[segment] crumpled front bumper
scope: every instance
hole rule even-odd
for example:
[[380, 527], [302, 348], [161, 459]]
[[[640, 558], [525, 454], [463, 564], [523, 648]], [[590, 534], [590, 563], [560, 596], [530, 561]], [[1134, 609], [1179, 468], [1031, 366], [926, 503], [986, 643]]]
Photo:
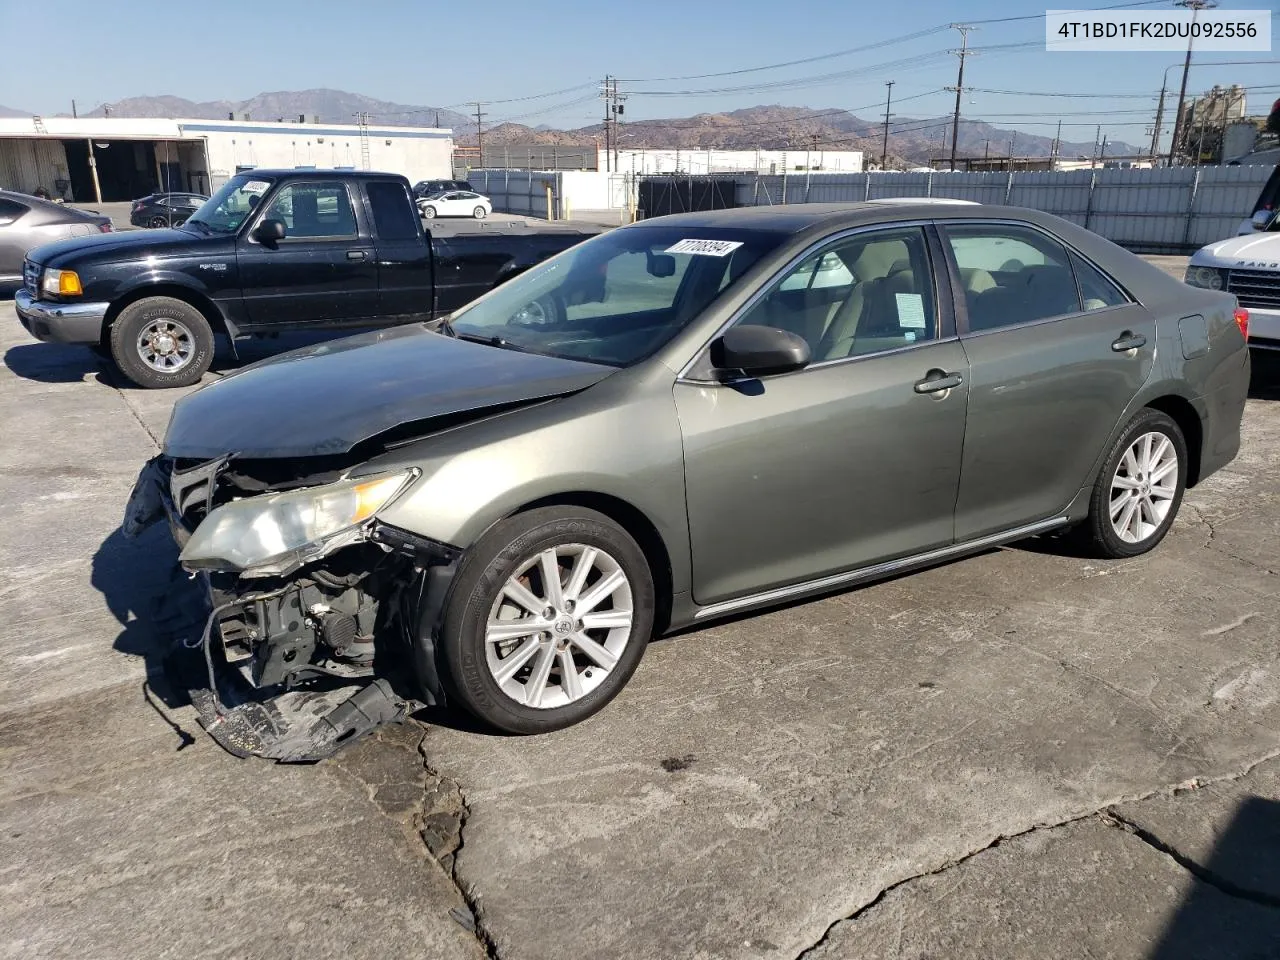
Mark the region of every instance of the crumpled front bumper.
[[[257, 687], [245, 673], [226, 661], [220, 639], [220, 615], [239, 604], [254, 603], [261, 595], [251, 590], [231, 598], [214, 590], [208, 575], [199, 574], [199, 596], [184, 590], [174, 599], [186, 601], [196, 615], [204, 614], [202, 632], [198, 624], [181, 638], [181, 645], [203, 656], [205, 684], [188, 691], [200, 724], [226, 751], [243, 758], [254, 756], [284, 763], [306, 763], [321, 760], [385, 724], [403, 722], [417, 709], [443, 701], [443, 690], [429, 680], [426, 703], [400, 695], [387, 677], [339, 678], [317, 684]], [[163, 518], [180, 548], [190, 536], [175, 501], [170, 462], [161, 454], [143, 465], [126, 508], [121, 531], [132, 539]], [[427, 551], [438, 561], [449, 555], [442, 548], [399, 530], [374, 530], [374, 538], [387, 550], [415, 558]], [[438, 577], [429, 577], [427, 583], [439, 590]]]
[[59, 303], [38, 300], [25, 288], [16, 292], [14, 300], [16, 311], [23, 326], [32, 336], [41, 341], [74, 344], [100, 344], [106, 315], [110, 308], [110, 303], [96, 302]]

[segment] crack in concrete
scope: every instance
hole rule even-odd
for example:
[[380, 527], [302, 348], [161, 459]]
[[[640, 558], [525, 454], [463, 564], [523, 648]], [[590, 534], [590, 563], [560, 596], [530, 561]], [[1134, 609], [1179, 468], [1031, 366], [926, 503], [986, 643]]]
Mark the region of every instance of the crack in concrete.
[[417, 746], [426, 778], [421, 807], [415, 826], [428, 855], [445, 873], [466, 905], [465, 911], [455, 908], [450, 911], [452, 918], [473, 934], [489, 960], [501, 960], [497, 945], [485, 925], [482, 904], [474, 889], [463, 884], [457, 873], [457, 856], [465, 845], [464, 831], [470, 815], [470, 809], [460, 785], [455, 781], [440, 774], [432, 767], [426, 749], [427, 731], [425, 731]]
[[1217, 531], [1214, 523], [1207, 518], [1202, 508], [1194, 504], [1186, 503], [1187, 507], [1195, 514], [1196, 522], [1204, 526], [1209, 533], [1201, 545], [1203, 549], [1213, 550], [1228, 558], [1252, 567], [1261, 571], [1267, 575], [1273, 576], [1280, 575], [1276, 569], [1265, 565], [1249, 558], [1241, 556], [1217, 544]]
[[1238, 894], [1227, 888], [1236, 886], [1221, 878], [1208, 879], [1200, 874], [1212, 875], [1188, 858], [1182, 858], [1153, 837], [1149, 839], [1137, 833], [1140, 829], [1115, 812], [1115, 807], [1124, 804], [1140, 802], [1164, 795], [1174, 796], [1215, 784], [1234, 782], [1247, 777], [1260, 765], [1280, 758], [1280, 747], [1249, 763], [1239, 771], [1214, 777], [1194, 777], [1180, 783], [1109, 801], [1091, 810], [1048, 823], [1037, 823], [1019, 831], [997, 835], [988, 842], [935, 867], [898, 880], [882, 888], [869, 900], [851, 912], [832, 921], [817, 940], [796, 955], [796, 960], [806, 960], [827, 943], [835, 929], [843, 923], [857, 919], [882, 903], [888, 895], [899, 888], [925, 878], [940, 875], [966, 863], [983, 852], [997, 848], [1005, 842], [1039, 832], [1051, 831], [1096, 817], [1123, 829], [1168, 855], [1194, 875], [1225, 893], [1266, 905], [1280, 907], [1280, 898], [1238, 888]]
[[1243, 887], [1220, 875], [1215, 873], [1144, 828], [1131, 821], [1114, 809], [1108, 809], [1103, 816], [1104, 822], [1110, 821], [1115, 826], [1173, 860], [1179, 866], [1201, 881], [1230, 897], [1273, 908], [1280, 908], [1280, 896], [1273, 895]]
[[110, 390], [116, 393], [129, 413], [147, 435], [158, 452], [161, 447], [160, 441], [144, 421], [130, 402], [122, 389], [109, 379], [108, 384]]

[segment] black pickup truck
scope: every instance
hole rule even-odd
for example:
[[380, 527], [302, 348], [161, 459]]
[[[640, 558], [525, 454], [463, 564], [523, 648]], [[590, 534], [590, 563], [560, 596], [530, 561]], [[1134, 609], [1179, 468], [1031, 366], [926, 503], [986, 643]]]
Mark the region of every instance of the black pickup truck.
[[592, 236], [582, 231], [531, 231], [433, 236], [424, 232], [407, 179], [393, 174], [321, 170], [256, 170], [234, 176], [179, 228], [78, 238], [38, 247], [28, 253], [15, 303], [23, 327], [39, 340], [86, 344], [111, 359], [128, 378], [143, 387], [176, 387], [198, 382], [213, 358], [215, 333], [237, 338], [302, 329], [378, 327], [443, 317], [523, 270]]

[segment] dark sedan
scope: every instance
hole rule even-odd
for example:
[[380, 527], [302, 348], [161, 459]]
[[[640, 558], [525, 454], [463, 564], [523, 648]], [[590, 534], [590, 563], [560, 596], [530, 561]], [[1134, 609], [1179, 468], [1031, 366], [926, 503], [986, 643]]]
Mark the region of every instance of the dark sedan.
[[132, 225], [140, 227], [162, 228], [181, 225], [209, 198], [205, 195], [194, 193], [169, 192], [152, 194], [134, 201], [131, 208], [130, 221]]
[[[438, 332], [411, 326], [297, 353], [244, 370], [178, 402], [157, 462], [149, 511], [130, 510], [132, 526], [168, 511], [187, 568], [207, 575], [226, 659], [242, 661], [267, 699], [314, 675], [369, 675], [407, 638], [427, 702], [453, 701], [495, 727], [520, 734], [552, 730], [587, 718], [623, 689], [652, 636], [936, 564], [1035, 535], [1068, 532], [1098, 558], [1132, 558], [1156, 547], [1172, 526], [1184, 492], [1236, 457], [1249, 379], [1246, 314], [1227, 293], [1190, 288], [1101, 237], [1053, 216], [1018, 208], [933, 204], [800, 205], [666, 216], [620, 228], [573, 247], [451, 314]], [[214, 736], [238, 728], [217, 713]]]
[[112, 226], [110, 218], [21, 193], [0, 190], [0, 287], [11, 288], [23, 284], [23, 264], [26, 253], [37, 246], [73, 237], [111, 232]]

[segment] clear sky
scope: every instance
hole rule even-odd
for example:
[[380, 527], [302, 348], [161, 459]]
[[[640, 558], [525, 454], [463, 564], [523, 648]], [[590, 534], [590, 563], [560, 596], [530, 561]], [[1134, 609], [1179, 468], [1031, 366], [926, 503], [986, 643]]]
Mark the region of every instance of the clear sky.
[[[955, 96], [939, 89], [955, 82], [957, 31], [938, 28], [956, 20], [977, 24], [968, 41], [978, 54], [967, 62], [962, 115], [1049, 136], [1061, 118], [1064, 139], [1092, 141], [1097, 123], [1110, 138], [1146, 143], [1165, 67], [1182, 64], [1176, 53], [1047, 53], [1042, 18], [980, 24], [983, 20], [1044, 14], [1045, 0], [819, 0], [790, 4], [767, 0], [688, 4], [558, 0], [450, 5], [408, 0], [368, 0], [361, 4], [323, 0], [223, 0], [214, 4], [64, 0], [35, 12], [27, 0], [0, 0], [0, 22], [17, 28], [0, 61], [0, 105], [47, 114], [69, 112], [73, 97], [82, 110], [130, 96], [170, 94], [195, 100], [246, 99], [259, 92], [330, 87], [406, 104], [467, 108], [468, 101], [486, 101], [487, 123], [506, 119], [565, 127], [587, 125], [602, 115], [594, 88], [606, 73], [619, 77], [629, 120], [669, 117], [762, 104], [850, 109], [866, 118], [882, 115], [886, 81], [891, 79], [897, 117], [949, 115]], [[1188, 94], [1233, 81], [1250, 88], [1250, 112], [1265, 112], [1280, 93], [1280, 51], [1269, 53], [1203, 53], [1191, 73]], [[698, 79], [659, 79], [715, 74], [857, 49], [861, 50], [789, 67]], [[1221, 0], [1221, 8], [1276, 10], [1280, 0]], [[1111, 7], [1121, 0], [1050, 3], [1055, 8]], [[1180, 68], [1167, 71], [1175, 97]], [[912, 34], [916, 39], [866, 47]], [[1142, 9], [1174, 8], [1163, 2]]]

